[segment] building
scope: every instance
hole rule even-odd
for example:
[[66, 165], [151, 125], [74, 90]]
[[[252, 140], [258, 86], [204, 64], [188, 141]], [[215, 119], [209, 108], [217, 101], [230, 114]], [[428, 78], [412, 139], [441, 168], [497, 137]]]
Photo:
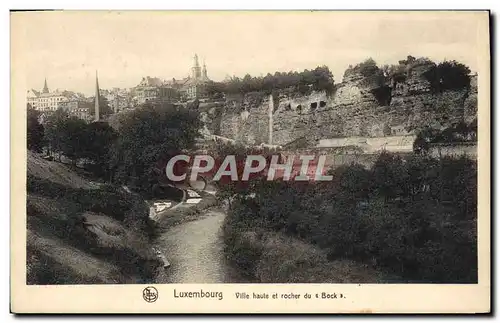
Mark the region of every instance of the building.
[[181, 91], [183, 98], [189, 100], [206, 98], [208, 96], [207, 89], [207, 85], [210, 81], [209, 77], [208, 79], [206, 64], [204, 63], [202, 69], [200, 66], [198, 61], [198, 57], [195, 53], [193, 66], [191, 69], [191, 75], [186, 80], [182, 86]]
[[[101, 100], [105, 99], [113, 112], [116, 113], [132, 106], [132, 98], [131, 91], [127, 89], [123, 88], [116, 88], [116, 87], [110, 90], [106, 89], [99, 89], [100, 97]], [[141, 90], [142, 87], [138, 86], [139, 94], [141, 97], [145, 94]], [[138, 97], [137, 99], [143, 99]]]
[[156, 101], [159, 97], [159, 87], [161, 87], [163, 83], [159, 78], [147, 76], [142, 78], [141, 82], [135, 87], [135, 95], [134, 100], [136, 104], [143, 104], [149, 101]]
[[147, 102], [175, 102], [180, 99], [179, 90], [173, 87], [170, 83], [162, 81], [160, 78], [147, 76], [142, 78], [141, 82], [134, 88], [134, 93], [133, 102], [138, 105], [143, 104]]
[[[93, 102], [80, 93], [76, 93], [69, 91], [63, 91], [67, 99], [58, 106], [68, 113], [69, 116], [76, 117], [89, 122], [93, 119], [91, 112], [92, 107], [93, 109]], [[96, 72], [96, 87], [98, 90], [97, 76]]]
[[45, 78], [44, 86], [41, 92], [39, 92], [33, 89], [27, 91], [27, 103], [33, 108], [39, 111], [46, 112], [44, 111], [51, 112], [55, 111], [64, 105], [64, 103], [68, 101], [71, 94], [71, 92], [65, 91], [58, 91], [50, 92], [47, 85], [47, 81]]
[[28, 105], [35, 109], [37, 109], [38, 101], [38, 97], [40, 96], [40, 92], [33, 89], [31, 89], [27, 91], [27, 101]]
[[92, 118], [90, 111], [91, 107], [92, 109], [92, 105], [84, 100], [77, 99], [73, 99], [63, 103], [62, 108], [63, 109], [68, 112], [68, 115], [72, 116], [77, 117], [86, 121], [90, 121]]
[[113, 109], [114, 113], [118, 113], [118, 112], [131, 107], [132, 105], [131, 98], [131, 94], [129, 90], [128, 89], [114, 88], [113, 88], [109, 95], [107, 97], [108, 103], [109, 101], [109, 106]]
[[143, 77], [141, 81], [133, 90], [133, 103], [137, 105], [143, 104], [146, 102], [176, 102], [180, 100], [189, 100], [205, 98], [207, 97], [207, 85], [210, 81], [207, 74], [206, 64], [204, 64], [202, 68], [199, 63], [198, 57], [195, 53], [193, 65], [191, 68], [189, 76], [179, 80], [174, 78], [168, 81], [163, 81], [156, 77]]

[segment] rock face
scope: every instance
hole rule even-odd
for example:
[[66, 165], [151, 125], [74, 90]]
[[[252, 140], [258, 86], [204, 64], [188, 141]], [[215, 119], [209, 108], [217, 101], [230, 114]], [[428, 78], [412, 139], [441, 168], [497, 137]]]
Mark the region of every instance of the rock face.
[[226, 102], [221, 102], [213, 106], [205, 105], [200, 105], [202, 119], [205, 123], [206, 127], [211, 133], [246, 143], [253, 144], [267, 143], [269, 140], [269, 119], [270, 96], [259, 92], [254, 92], [243, 95], [239, 95], [227, 97]]
[[[240, 96], [228, 97], [226, 101], [202, 112], [207, 128], [211, 133], [238, 140], [250, 144], [268, 143], [272, 137], [272, 144], [284, 145], [299, 140], [310, 143], [327, 138], [348, 137], [353, 136], [374, 137], [411, 134], [423, 126], [442, 128], [463, 120], [470, 122], [477, 115], [477, 76], [472, 76], [470, 89], [436, 92], [424, 75], [436, 64], [424, 59], [418, 59], [403, 67], [398, 77], [388, 78], [377, 68], [368, 71], [355, 67], [347, 70], [341, 83], [337, 84], [333, 93], [313, 92], [307, 95], [303, 95], [289, 91], [281, 91], [273, 96], [262, 93], [250, 93]], [[273, 114], [270, 118], [270, 108]]]
[[478, 100], [477, 95], [478, 91], [477, 82], [477, 74], [476, 74], [471, 77], [471, 88], [468, 96], [465, 100], [464, 105], [464, 118], [466, 122], [470, 122], [476, 118], [477, 118], [478, 104]]

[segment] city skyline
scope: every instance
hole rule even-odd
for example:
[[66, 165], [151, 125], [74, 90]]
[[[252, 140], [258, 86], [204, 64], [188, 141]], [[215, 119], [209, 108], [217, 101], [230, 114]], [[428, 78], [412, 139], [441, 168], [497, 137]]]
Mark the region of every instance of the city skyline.
[[[348, 67], [371, 57], [380, 65], [394, 64], [410, 55], [417, 57], [427, 57], [434, 61], [456, 60], [469, 66], [473, 72], [477, 72], [477, 19], [464, 19], [473, 12], [450, 15], [440, 14], [433, 20], [431, 12], [423, 19], [421, 14], [395, 12], [391, 15], [360, 12], [343, 16], [342, 12], [316, 12], [311, 15], [304, 15], [300, 12], [273, 13], [272, 20], [269, 12], [199, 12], [187, 14], [180, 12], [67, 12], [29, 13], [29, 23], [20, 26], [24, 36], [12, 41], [20, 41], [27, 54], [26, 68], [30, 71], [26, 87], [40, 90], [46, 77], [51, 91], [58, 88], [92, 95], [94, 87], [93, 79], [95, 71], [99, 70], [99, 81], [103, 89], [135, 87], [145, 76], [157, 77], [168, 80], [173, 78], [180, 79], [189, 75], [194, 54], [198, 54], [201, 63], [206, 62], [209, 76], [213, 81], [220, 81], [229, 76], [242, 77], [247, 74], [258, 76], [276, 72], [299, 71], [326, 64], [332, 72], [336, 83], [342, 82], [343, 73]], [[15, 13], [22, 16], [27, 13]]]

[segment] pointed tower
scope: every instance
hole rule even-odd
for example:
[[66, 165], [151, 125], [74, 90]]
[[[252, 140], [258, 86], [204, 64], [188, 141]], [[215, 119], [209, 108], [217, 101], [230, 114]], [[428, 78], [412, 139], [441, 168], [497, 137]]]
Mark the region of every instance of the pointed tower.
[[195, 79], [199, 79], [201, 76], [201, 69], [199, 63], [197, 54], [195, 54], [194, 59], [194, 64], [192, 68], [192, 78]]
[[99, 92], [98, 75], [96, 70], [96, 84], [95, 101], [95, 116], [94, 120], [97, 121], [99, 121], [100, 117], [99, 104], [99, 99], [100, 95]]
[[205, 61], [204, 59], [203, 63], [202, 78], [206, 80], [207, 79], [208, 79], [206, 66]]
[[49, 88], [48, 90], [47, 81], [45, 77], [44, 86], [42, 92], [43, 93], [49, 93]]

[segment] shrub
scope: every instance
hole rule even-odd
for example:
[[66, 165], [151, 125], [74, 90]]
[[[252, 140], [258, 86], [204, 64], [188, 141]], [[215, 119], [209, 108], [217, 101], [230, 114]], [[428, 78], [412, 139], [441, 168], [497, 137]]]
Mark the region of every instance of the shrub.
[[[331, 171], [334, 179], [330, 182], [298, 185], [292, 182], [278, 182], [256, 181], [244, 192], [237, 192], [224, 225], [226, 251], [239, 265], [254, 271], [255, 258], [267, 259], [265, 263], [274, 266], [269, 260], [268, 246], [262, 249], [262, 238], [263, 230], [277, 231], [297, 237], [316, 245], [327, 253], [330, 260], [347, 258], [367, 262], [391, 271], [407, 280], [431, 282], [477, 282], [477, 242], [475, 225], [477, 217], [477, 171], [475, 162], [465, 158], [444, 158], [439, 160], [423, 155], [411, 155], [404, 158], [384, 151], [369, 171], [360, 165], [343, 166]], [[283, 271], [271, 277], [279, 280], [299, 269], [292, 263], [284, 262], [278, 267]], [[253, 198], [247, 197], [251, 193], [255, 194]]]
[[382, 152], [375, 163], [372, 168], [372, 175], [374, 188], [377, 192], [377, 194], [388, 200], [403, 196], [407, 194], [406, 185], [409, 178], [404, 165], [403, 160], [400, 156], [386, 152]]

